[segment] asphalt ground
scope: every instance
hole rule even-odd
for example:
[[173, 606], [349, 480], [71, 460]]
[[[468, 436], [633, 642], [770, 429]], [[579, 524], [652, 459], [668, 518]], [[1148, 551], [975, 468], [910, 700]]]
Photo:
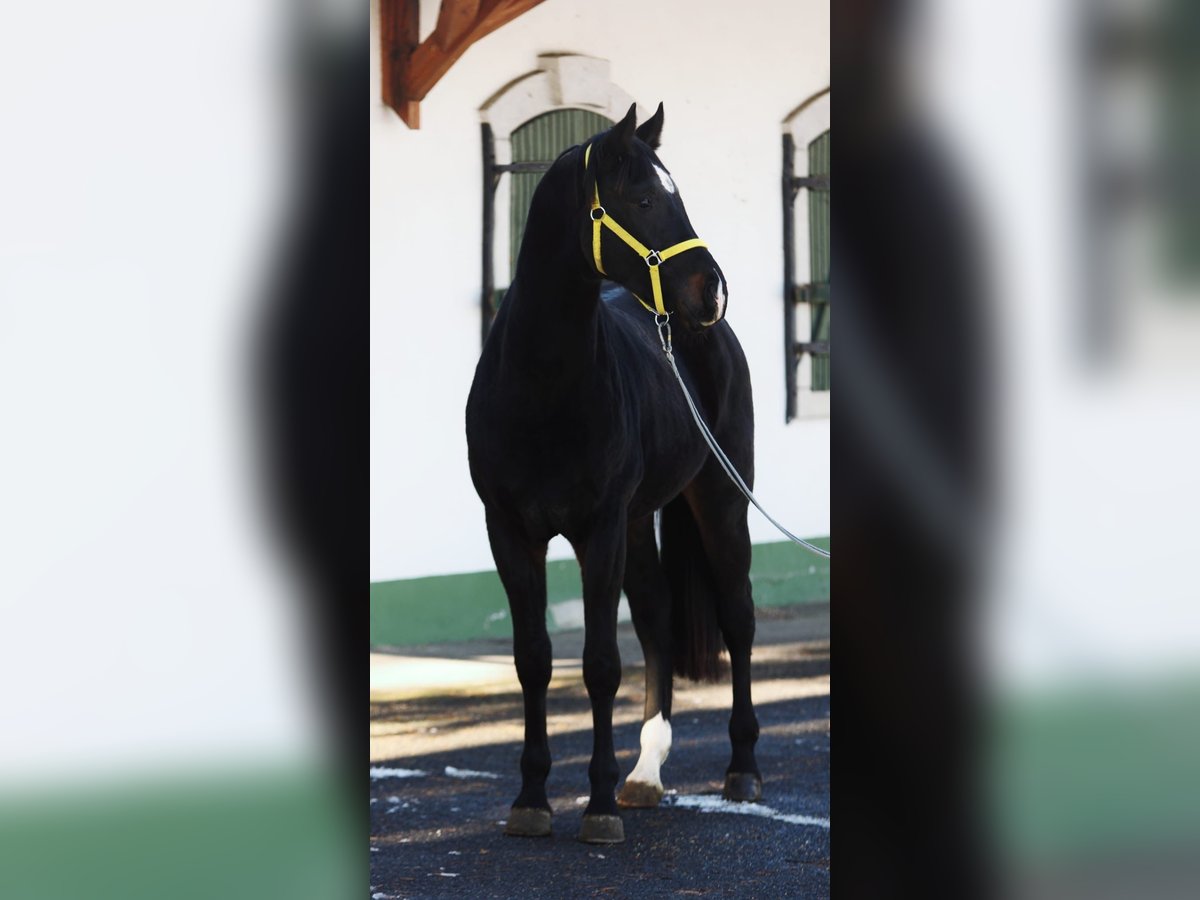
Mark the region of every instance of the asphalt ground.
[[[521, 697], [506, 638], [407, 649], [393, 654], [372, 654], [371, 737], [371, 895], [374, 899], [439, 897], [827, 897], [829, 893], [829, 640], [827, 603], [760, 610], [753, 665], [753, 692], [761, 733], [756, 752], [765, 784], [761, 804], [726, 804], [719, 798], [730, 753], [727, 730], [731, 694], [728, 679], [711, 686], [676, 680], [671, 754], [661, 773], [668, 793], [657, 810], [624, 810], [625, 843], [607, 846], [587, 845], [575, 839], [588, 792], [587, 767], [592, 749], [590, 712], [580, 666], [582, 632], [554, 635], [555, 672], [548, 696], [548, 728], [554, 761], [547, 788], [554, 815], [553, 835], [546, 838], [505, 837], [502, 826], [520, 786], [519, 761], [523, 728]], [[616, 752], [623, 778], [636, 763], [644, 689], [641, 653], [631, 626], [622, 625], [619, 638], [624, 669], [614, 713]]]

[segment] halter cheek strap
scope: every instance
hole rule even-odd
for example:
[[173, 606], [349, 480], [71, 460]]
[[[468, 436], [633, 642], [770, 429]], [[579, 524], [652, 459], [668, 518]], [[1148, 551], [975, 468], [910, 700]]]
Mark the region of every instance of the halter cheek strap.
[[[606, 276], [601, 259], [601, 225], [605, 226], [640, 256], [646, 263], [649, 269], [654, 305], [649, 304], [635, 293], [635, 298], [649, 311], [659, 316], [667, 316], [664, 304], [659, 271], [661, 264], [672, 257], [691, 249], [708, 246], [702, 239], [694, 238], [677, 243], [661, 251], [652, 250], [636, 239], [608, 214], [600, 202], [597, 179], [594, 183], [594, 195], [590, 211], [590, 217], [593, 223], [593, 234], [592, 245], [594, 261], [597, 271]], [[585, 148], [585, 171], [589, 163], [591, 144]]]

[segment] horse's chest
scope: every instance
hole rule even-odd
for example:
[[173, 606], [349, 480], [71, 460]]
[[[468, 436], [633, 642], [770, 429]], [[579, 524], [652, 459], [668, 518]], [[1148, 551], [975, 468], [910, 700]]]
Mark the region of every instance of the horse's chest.
[[542, 510], [555, 521], [592, 509], [607, 498], [623, 492], [624, 482], [633, 479], [631, 459], [636, 440], [613, 420], [579, 410], [540, 418], [508, 418], [480, 442], [480, 454], [486, 461], [481, 467], [484, 480], [504, 505], [526, 511]]
[[543, 484], [549, 489], [574, 490], [594, 482], [608, 482], [625, 467], [630, 451], [631, 441], [611, 428], [597, 428], [594, 423], [571, 418], [555, 422], [549, 422], [519, 430], [514, 436], [509, 449], [525, 462], [517, 467], [535, 484]]

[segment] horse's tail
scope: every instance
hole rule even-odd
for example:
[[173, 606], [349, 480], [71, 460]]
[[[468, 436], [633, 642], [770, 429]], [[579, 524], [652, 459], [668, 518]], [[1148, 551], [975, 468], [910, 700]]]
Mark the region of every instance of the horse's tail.
[[695, 680], [716, 681], [721, 677], [723, 669], [720, 654], [724, 646], [717, 617], [717, 600], [711, 567], [704, 552], [699, 531], [687, 502], [680, 496], [663, 507], [661, 522], [661, 560], [671, 594], [672, 609], [673, 663], [676, 674]]

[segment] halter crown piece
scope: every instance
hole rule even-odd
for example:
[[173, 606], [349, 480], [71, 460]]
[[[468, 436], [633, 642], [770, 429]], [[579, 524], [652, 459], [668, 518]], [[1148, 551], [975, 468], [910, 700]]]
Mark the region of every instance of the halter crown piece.
[[[691, 249], [708, 246], [702, 239], [694, 238], [680, 242], [660, 251], [650, 249], [635, 238], [609, 215], [599, 201], [598, 178], [594, 183], [594, 195], [590, 211], [590, 217], [593, 223], [593, 234], [592, 247], [595, 266], [602, 276], [606, 274], [601, 261], [601, 225], [607, 227], [644, 260], [649, 268], [654, 305], [649, 304], [635, 293], [635, 298], [649, 311], [659, 316], [668, 316], [664, 305], [659, 270], [661, 264], [672, 257]], [[585, 171], [589, 163], [591, 144], [585, 148]]]

